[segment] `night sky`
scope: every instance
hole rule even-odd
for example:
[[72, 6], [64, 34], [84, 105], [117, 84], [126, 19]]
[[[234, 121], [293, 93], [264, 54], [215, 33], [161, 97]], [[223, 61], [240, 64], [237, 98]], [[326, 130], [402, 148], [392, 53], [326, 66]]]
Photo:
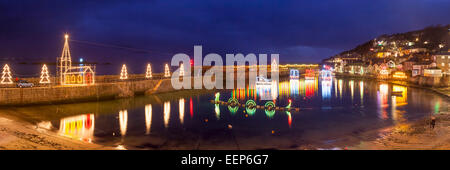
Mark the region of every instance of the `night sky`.
[[[61, 54], [64, 33], [70, 33], [72, 55], [75, 59], [82, 57], [89, 62], [98, 62], [97, 71], [106, 74], [101, 63], [110, 62], [113, 68], [119, 70], [122, 63], [130, 65], [132, 73], [144, 72], [146, 62], [151, 62], [155, 65], [160, 65], [165, 62], [169, 62], [175, 53], [185, 53], [192, 55], [194, 45], [203, 45], [203, 53], [215, 52], [223, 56], [227, 53], [279, 53], [281, 63], [296, 62], [319, 62], [323, 59], [381, 35], [416, 30], [432, 25], [449, 24], [450, 19], [450, 0], [395, 0], [360, 1], [355, 0], [285, 1], [256, 1], [232, 0], [194, 1], [190, 0], [132, 1], [81, 1], [45, 0], [41, 1], [31, 0], [0, 0], [0, 63], [25, 61], [54, 62]], [[23, 66], [14, 70], [24, 70]]]

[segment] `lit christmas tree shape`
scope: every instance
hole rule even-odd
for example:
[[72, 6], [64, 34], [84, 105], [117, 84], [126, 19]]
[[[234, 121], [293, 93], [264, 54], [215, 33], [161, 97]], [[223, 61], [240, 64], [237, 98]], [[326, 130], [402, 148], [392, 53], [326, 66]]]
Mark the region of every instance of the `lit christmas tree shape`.
[[11, 73], [9, 66], [6, 63], [4, 67], [3, 66], [2, 79], [0, 83], [3, 84], [13, 84]]
[[151, 66], [149, 63], [147, 66], [146, 76], [144, 77], [148, 78], [152, 78], [152, 75]]
[[42, 84], [46, 84], [50, 83], [49, 74], [47, 66], [44, 64], [42, 68], [41, 74], [40, 79], [41, 77], [40, 82]]
[[170, 70], [168, 64], [166, 64], [165, 67], [165, 72], [164, 77], [170, 77]]
[[121, 72], [120, 77], [121, 80], [128, 79], [128, 75], [126, 66], [127, 65], [123, 64]]

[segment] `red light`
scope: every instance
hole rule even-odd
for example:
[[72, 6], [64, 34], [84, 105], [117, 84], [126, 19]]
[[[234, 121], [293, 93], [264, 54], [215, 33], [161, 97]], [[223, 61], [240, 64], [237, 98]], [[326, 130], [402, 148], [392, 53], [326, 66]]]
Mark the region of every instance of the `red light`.
[[191, 66], [194, 64], [193, 59], [190, 59], [190, 62]]

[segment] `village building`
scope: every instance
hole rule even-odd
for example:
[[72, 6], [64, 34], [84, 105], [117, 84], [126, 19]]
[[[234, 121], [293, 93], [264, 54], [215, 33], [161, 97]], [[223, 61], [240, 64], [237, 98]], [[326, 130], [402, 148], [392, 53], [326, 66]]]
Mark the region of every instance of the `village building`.
[[450, 52], [440, 52], [440, 53], [433, 55], [433, 57], [436, 63], [436, 66], [441, 69], [443, 74], [447, 75], [450, 74]]
[[428, 68], [424, 69], [424, 71], [423, 75], [426, 77], [442, 77], [443, 73], [442, 75], [442, 71], [441, 69], [436, 67], [431, 67], [433, 68]]
[[434, 63], [430, 61], [425, 61], [427, 62], [420, 62], [413, 65], [412, 74], [413, 77], [416, 76], [424, 75], [424, 70], [430, 68], [431, 68], [436, 65]]

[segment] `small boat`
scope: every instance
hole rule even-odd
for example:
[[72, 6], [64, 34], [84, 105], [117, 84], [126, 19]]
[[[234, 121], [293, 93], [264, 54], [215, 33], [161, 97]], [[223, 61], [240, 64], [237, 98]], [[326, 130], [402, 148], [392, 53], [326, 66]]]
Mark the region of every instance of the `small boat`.
[[403, 93], [402, 95], [403, 91], [392, 91], [391, 95], [396, 96], [402, 97], [403, 95]]

